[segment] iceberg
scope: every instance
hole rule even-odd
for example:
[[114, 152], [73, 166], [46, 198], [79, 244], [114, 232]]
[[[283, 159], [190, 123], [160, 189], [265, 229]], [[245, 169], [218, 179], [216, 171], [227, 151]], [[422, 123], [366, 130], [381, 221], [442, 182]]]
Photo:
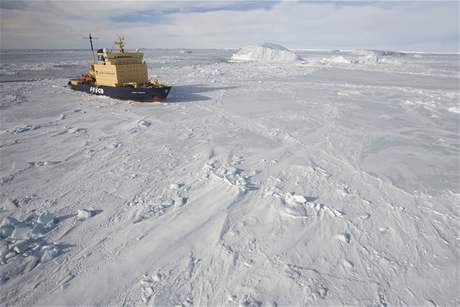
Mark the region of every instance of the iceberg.
[[240, 49], [234, 54], [232, 56], [230, 62], [245, 62], [252, 61], [256, 62], [275, 63], [293, 63], [301, 61], [301, 60], [296, 54], [284, 47], [276, 44], [269, 43], [265, 43], [257, 46], [248, 46]]

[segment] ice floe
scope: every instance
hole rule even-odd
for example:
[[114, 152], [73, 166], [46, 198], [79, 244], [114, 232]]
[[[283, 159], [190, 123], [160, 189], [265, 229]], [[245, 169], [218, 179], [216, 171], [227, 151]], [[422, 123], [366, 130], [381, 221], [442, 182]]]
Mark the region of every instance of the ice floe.
[[77, 219], [81, 221], [83, 221], [90, 218], [94, 216], [98, 213], [98, 210], [91, 208], [85, 208], [83, 209], [79, 209], [77, 212]]
[[159, 195], [150, 196], [148, 195], [138, 195], [131, 201], [126, 204], [132, 211], [132, 222], [137, 223], [154, 216], [160, 216], [175, 208], [180, 208], [186, 206], [188, 202], [188, 195], [190, 187], [182, 183], [173, 183]]
[[140, 120], [137, 122], [137, 126], [144, 128], [146, 128], [150, 127], [152, 123], [150, 121], [144, 120]]
[[204, 176], [208, 178], [210, 176], [220, 179], [232, 186], [237, 187], [240, 191], [245, 192], [252, 189], [256, 188], [254, 184], [251, 181], [251, 177], [246, 171], [241, 168], [241, 160], [235, 157], [231, 161], [227, 163], [223, 163], [217, 160], [211, 161], [205, 164], [203, 168], [204, 172]]
[[26, 125], [24, 126], [18, 127], [14, 129], [14, 132], [17, 133], [21, 133], [38, 129], [42, 126], [38, 125]]
[[25, 219], [19, 220], [11, 216], [5, 217], [0, 225], [0, 261], [3, 265], [0, 268], [0, 284], [18, 274], [32, 270], [37, 264], [47, 262], [62, 254], [65, 250], [64, 245], [48, 242], [46, 239], [49, 233], [55, 228], [59, 221], [55, 215], [47, 211], [44, 211], [38, 214], [31, 213]]

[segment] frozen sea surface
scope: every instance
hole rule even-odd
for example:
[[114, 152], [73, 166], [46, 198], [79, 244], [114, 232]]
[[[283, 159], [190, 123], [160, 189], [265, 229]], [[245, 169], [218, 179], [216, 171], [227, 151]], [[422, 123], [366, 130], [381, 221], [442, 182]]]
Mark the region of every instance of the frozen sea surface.
[[233, 50], [145, 50], [150, 75], [174, 86], [165, 104], [138, 104], [71, 91], [66, 87], [67, 79], [83, 73], [88, 67], [89, 52], [78, 50], [2, 50], [0, 66], [1, 119], [0, 134], [0, 302], [7, 305], [59, 305], [252, 306], [349, 305], [372, 306], [459, 306], [459, 119], [459, 55], [391, 54], [377, 52], [295, 51], [303, 60], [296, 64], [229, 63]]

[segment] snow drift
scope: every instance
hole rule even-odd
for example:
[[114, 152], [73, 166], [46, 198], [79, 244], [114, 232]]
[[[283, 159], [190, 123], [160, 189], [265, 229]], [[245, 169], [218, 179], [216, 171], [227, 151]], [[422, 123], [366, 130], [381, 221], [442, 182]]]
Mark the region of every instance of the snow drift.
[[265, 43], [258, 46], [250, 46], [242, 48], [231, 57], [231, 61], [236, 62], [242, 62], [251, 61], [271, 63], [290, 63], [297, 62], [301, 60], [296, 54], [284, 47], [276, 44], [269, 43]]

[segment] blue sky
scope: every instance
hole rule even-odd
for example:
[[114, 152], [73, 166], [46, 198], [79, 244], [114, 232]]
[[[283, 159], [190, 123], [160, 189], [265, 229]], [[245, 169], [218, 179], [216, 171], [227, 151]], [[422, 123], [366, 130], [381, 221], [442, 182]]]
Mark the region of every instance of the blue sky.
[[351, 1], [143, 1], [110, 1], [106, 0], [92, 1], [48, 1], [42, 0], [20, 1], [2, 0], [0, 4], [1, 22], [1, 48], [86, 48], [86, 42], [80, 38], [91, 32], [100, 38], [97, 43], [102, 46], [112, 47], [115, 34], [126, 36], [129, 48], [234, 48], [266, 42], [278, 43], [289, 48], [327, 49], [343, 49], [366, 48], [422, 51], [459, 52], [459, 1], [375, 1], [371, 2]]

